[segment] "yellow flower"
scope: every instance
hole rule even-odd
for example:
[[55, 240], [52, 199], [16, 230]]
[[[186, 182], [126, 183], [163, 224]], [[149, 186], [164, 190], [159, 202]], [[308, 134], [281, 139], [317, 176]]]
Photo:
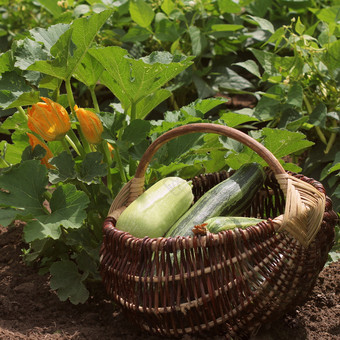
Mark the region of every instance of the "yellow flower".
[[101, 135], [103, 131], [103, 126], [99, 118], [96, 114], [91, 111], [80, 108], [76, 105], [74, 108], [77, 117], [83, 134], [87, 141], [91, 144], [98, 144], [102, 141]]
[[30, 130], [36, 133], [41, 136], [44, 140], [49, 141], [53, 141], [62, 139], [71, 127], [70, 119], [67, 112], [63, 106], [47, 98], [41, 97], [45, 102], [39, 102], [33, 105], [31, 109], [28, 109], [28, 126]]
[[112, 159], [114, 157], [114, 153], [113, 152], [114, 148], [113, 147], [110, 143], [107, 142], [108, 148]]
[[54, 166], [49, 163], [48, 160], [53, 157], [53, 153], [52, 152], [47, 145], [38, 139], [37, 137], [30, 133], [27, 133], [27, 134], [29, 138], [29, 143], [32, 147], [33, 150], [37, 145], [38, 145], [42, 146], [46, 151], [46, 152], [45, 156], [41, 159], [41, 164], [45, 165], [48, 168], [54, 168]]

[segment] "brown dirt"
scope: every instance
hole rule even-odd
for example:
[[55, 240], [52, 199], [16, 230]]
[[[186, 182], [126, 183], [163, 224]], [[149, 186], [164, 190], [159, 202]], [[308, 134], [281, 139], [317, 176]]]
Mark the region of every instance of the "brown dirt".
[[[105, 294], [102, 286], [100, 285], [94, 289], [93, 295], [86, 304], [75, 306], [68, 302], [61, 302], [49, 287], [49, 279], [47, 275], [40, 276], [35, 268], [26, 266], [21, 257], [21, 250], [25, 245], [22, 241], [22, 226], [6, 228], [0, 226], [0, 338], [5, 340], [24, 339], [38, 340], [43, 339], [63, 340], [76, 339], [98, 339], [102, 340], [111, 339], [165, 339], [142, 333], [129, 323], [119, 309], [113, 305]], [[340, 261], [324, 268], [310, 297], [304, 306], [297, 308], [294, 314], [287, 315], [273, 324], [264, 326], [252, 340], [336, 340], [340, 340]], [[194, 339], [194, 337], [186, 336], [183, 339]], [[224, 339], [224, 337], [218, 336], [213, 339]]]

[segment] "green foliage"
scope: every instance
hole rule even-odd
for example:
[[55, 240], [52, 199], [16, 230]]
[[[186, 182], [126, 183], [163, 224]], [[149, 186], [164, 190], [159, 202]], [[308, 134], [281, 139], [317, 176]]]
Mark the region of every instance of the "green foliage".
[[[243, 130], [267, 147], [280, 161], [285, 169], [303, 173], [322, 182], [333, 202], [335, 211], [340, 211], [339, 95], [339, 44], [338, 3], [325, 1], [255, 0], [178, 1], [166, 0], [158, 2], [143, 0], [117, 1], [73, 1], [63, 2], [17, 0], [0, 2], [2, 17], [0, 24], [0, 133], [7, 137], [0, 142], [0, 224], [9, 226], [14, 219], [25, 220], [24, 239], [29, 246], [24, 255], [27, 262], [38, 262], [42, 272], [51, 272], [51, 289], [56, 290], [61, 301], [68, 299], [73, 303], [83, 303], [89, 296], [87, 281], [98, 279], [99, 249], [102, 237], [101, 226], [114, 197], [135, 172], [138, 162], [151, 142], [158, 136], [175, 127], [196, 122], [213, 122]], [[166, 176], [174, 175], [189, 178], [199, 174], [232, 168], [237, 169], [246, 162], [257, 161], [264, 165], [264, 161], [250, 149], [232, 139], [212, 134], [190, 134], [169, 142], [158, 151], [146, 172], [146, 186]], [[39, 102], [41, 96], [50, 98], [67, 108], [73, 126], [64, 140], [46, 143], [53, 154], [48, 168], [39, 163], [46, 155], [45, 148], [38, 146], [32, 150], [28, 143], [27, 107]], [[102, 142], [92, 146], [86, 141], [74, 111], [74, 104], [95, 111], [103, 125]], [[257, 99], [255, 107], [227, 109], [228, 100], [223, 98], [235, 94], [250, 94]], [[337, 226], [337, 240], [329, 259], [336, 260], [339, 255], [339, 230]]]

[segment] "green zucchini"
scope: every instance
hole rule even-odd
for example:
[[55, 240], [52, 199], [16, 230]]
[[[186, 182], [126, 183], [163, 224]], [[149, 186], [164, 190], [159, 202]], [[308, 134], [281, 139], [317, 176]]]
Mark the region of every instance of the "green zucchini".
[[117, 229], [128, 232], [132, 235], [136, 237], [142, 238], [146, 236], [153, 237], [161, 237], [189, 208], [193, 201], [192, 189], [190, 183], [185, 180], [178, 177], [168, 177], [159, 181], [153, 185], [143, 193], [124, 210], [118, 219], [116, 225]]
[[244, 212], [245, 209], [248, 208], [256, 192], [262, 187], [265, 176], [262, 166], [257, 163], [249, 163], [244, 165], [239, 169], [229, 178], [219, 183], [204, 194], [178, 221], [166, 232], [165, 237], [187, 236], [192, 235], [192, 230], [194, 226], [202, 223], [209, 218], [217, 216], [236, 216]]
[[265, 221], [264, 219], [260, 219], [248, 217], [236, 217], [216, 216], [218, 217], [214, 217], [210, 218], [203, 223], [209, 232], [213, 233], [217, 233], [224, 230], [228, 230], [238, 228], [244, 228], [255, 225], [260, 222]]

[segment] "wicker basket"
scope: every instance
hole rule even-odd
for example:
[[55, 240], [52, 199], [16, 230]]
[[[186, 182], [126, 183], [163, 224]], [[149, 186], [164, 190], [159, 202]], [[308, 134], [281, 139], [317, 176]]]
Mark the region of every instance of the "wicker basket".
[[[286, 172], [275, 157], [258, 142], [240, 131], [217, 124], [197, 123], [176, 128], [164, 134], [153, 142], [142, 157], [134, 178], [124, 186], [113, 202], [103, 228], [104, 236], [101, 251], [101, 273], [108, 294], [123, 308], [128, 317], [148, 332], [164, 336], [179, 337], [185, 334], [222, 334], [235, 338], [246, 338], [257, 331], [260, 326], [281, 316], [292, 308], [305, 301], [327, 259], [327, 255], [334, 241], [334, 228], [338, 217], [332, 209], [332, 202], [325, 194], [323, 186], [318, 182], [301, 175]], [[116, 221], [123, 210], [143, 192], [145, 171], [153, 156], [160, 147], [173, 138], [192, 132], [216, 133], [236, 139], [254, 150], [267, 162], [269, 168], [264, 186], [256, 195], [250, 208], [244, 212], [245, 216], [261, 217], [268, 220], [242, 230], [238, 229], [202, 236], [167, 238], [136, 238], [115, 228]], [[212, 187], [230, 175], [227, 171], [197, 176], [193, 180], [193, 192], [196, 200]]]

